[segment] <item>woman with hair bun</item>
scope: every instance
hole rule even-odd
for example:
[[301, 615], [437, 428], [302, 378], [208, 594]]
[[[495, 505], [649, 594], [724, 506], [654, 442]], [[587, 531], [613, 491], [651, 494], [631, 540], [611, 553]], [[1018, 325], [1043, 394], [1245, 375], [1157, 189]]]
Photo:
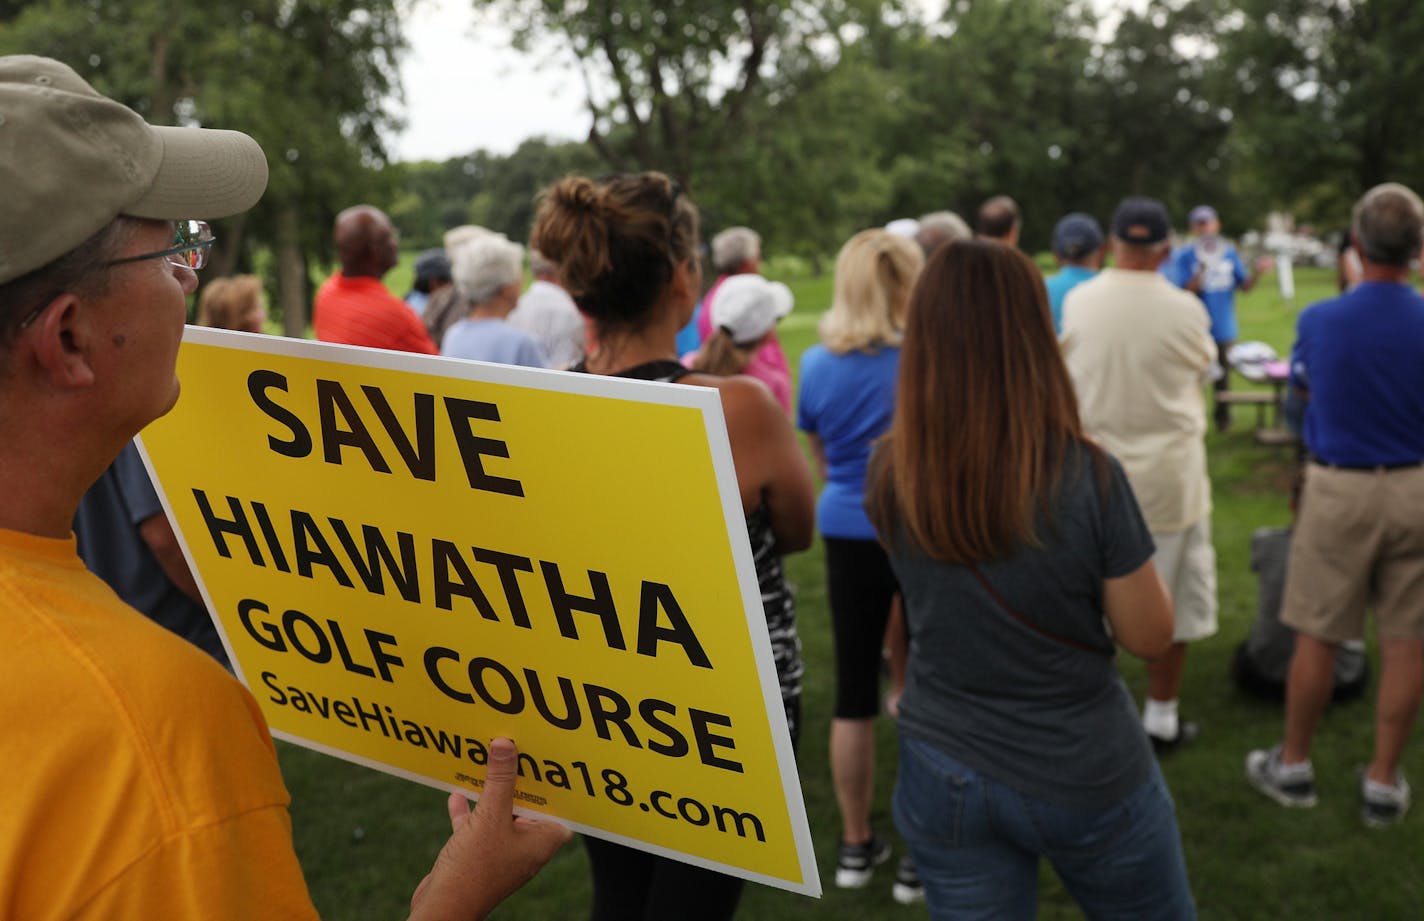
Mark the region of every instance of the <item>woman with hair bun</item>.
[[[530, 244], [559, 265], [561, 282], [593, 327], [593, 349], [572, 371], [712, 387], [719, 391], [740, 492], [768, 618], [774, 656], [793, 744], [799, 735], [801, 662], [791, 597], [780, 572], [780, 556], [808, 548], [813, 538], [814, 493], [810, 471], [786, 415], [763, 383], [741, 375], [719, 377], [690, 371], [677, 361], [676, 335], [690, 320], [700, 289], [697, 210], [678, 185], [663, 174], [652, 172], [594, 180], [572, 175], [552, 185], [541, 198]], [[586, 836], [594, 884], [592, 921], [729, 919], [733, 914], [744, 886], [743, 880]], [[655, 435], [646, 450], [658, 451]]]

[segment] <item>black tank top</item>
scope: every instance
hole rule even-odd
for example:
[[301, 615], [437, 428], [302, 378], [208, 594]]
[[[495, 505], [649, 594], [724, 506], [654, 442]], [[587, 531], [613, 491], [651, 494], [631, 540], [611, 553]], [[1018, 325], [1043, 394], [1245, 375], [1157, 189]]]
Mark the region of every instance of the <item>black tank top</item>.
[[[647, 362], [606, 376], [610, 376], [650, 381], [674, 383], [692, 372], [676, 360], [668, 359], [661, 359]], [[589, 373], [586, 367], [586, 361], [580, 361], [568, 369], [573, 372], [582, 373]]]
[[[764, 505], [760, 505], [745, 517], [778, 678], [791, 736], [795, 741], [799, 736], [800, 698], [804, 671], [799, 636], [796, 625], [794, 597], [785, 576], [780, 555], [775, 552], [775, 536], [772, 530], [769, 511]], [[692, 372], [675, 360], [663, 359], [644, 363], [607, 376], [674, 383]], [[580, 373], [589, 373], [582, 361], [568, 369]]]

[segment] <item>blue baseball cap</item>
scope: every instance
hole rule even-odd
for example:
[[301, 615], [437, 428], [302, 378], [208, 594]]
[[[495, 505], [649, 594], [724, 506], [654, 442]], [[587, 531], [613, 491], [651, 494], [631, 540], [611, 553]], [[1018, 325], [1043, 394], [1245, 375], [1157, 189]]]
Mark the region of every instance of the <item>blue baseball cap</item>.
[[1190, 225], [1194, 225], [1201, 223], [1218, 219], [1217, 213], [1210, 205], [1199, 205], [1191, 210], [1188, 220]]
[[1062, 259], [1079, 260], [1088, 256], [1103, 246], [1104, 236], [1100, 225], [1091, 215], [1075, 212], [1062, 217], [1055, 226], [1052, 239], [1052, 251]]

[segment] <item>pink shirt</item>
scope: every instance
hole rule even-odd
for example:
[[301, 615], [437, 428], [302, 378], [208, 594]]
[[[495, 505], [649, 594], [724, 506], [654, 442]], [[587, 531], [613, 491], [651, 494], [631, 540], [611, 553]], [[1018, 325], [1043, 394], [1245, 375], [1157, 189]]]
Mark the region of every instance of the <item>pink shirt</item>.
[[[791, 393], [789, 364], [774, 330], [753, 355], [743, 373], [762, 381], [771, 389], [773, 395], [787, 413], [791, 413]], [[703, 308], [697, 315], [697, 330], [701, 341], [705, 342], [713, 332], [710, 307], [714, 294], [728, 276], [719, 277], [709, 289], [703, 299]]]

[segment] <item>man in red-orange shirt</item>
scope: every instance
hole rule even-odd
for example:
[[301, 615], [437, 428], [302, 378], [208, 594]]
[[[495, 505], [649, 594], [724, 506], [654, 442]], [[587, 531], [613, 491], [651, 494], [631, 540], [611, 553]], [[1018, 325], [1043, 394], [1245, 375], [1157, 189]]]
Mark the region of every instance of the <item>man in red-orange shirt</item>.
[[438, 350], [414, 312], [383, 285], [381, 278], [398, 262], [398, 236], [389, 218], [380, 210], [368, 205], [357, 205], [342, 211], [334, 222], [333, 237], [342, 268], [330, 277], [316, 293], [314, 308], [314, 326], [317, 339], [326, 342], [438, 355]]

